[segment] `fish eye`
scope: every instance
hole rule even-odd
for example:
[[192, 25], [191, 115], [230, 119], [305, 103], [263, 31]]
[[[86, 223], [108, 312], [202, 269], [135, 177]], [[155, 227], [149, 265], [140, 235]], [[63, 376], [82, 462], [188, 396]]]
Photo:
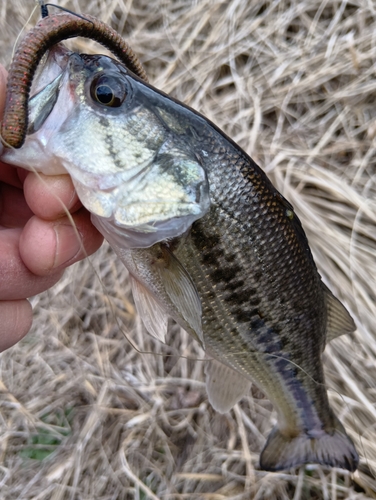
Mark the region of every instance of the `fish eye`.
[[90, 88], [90, 93], [93, 100], [98, 103], [107, 107], [120, 107], [124, 100], [127, 94], [124, 83], [121, 79], [114, 76], [106, 75], [103, 74], [96, 77], [92, 82]]

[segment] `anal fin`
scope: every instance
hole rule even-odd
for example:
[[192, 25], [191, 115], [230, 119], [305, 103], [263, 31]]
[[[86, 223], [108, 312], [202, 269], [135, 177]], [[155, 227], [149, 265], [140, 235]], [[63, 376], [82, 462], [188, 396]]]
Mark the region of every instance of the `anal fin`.
[[226, 413], [244, 396], [249, 392], [251, 386], [251, 382], [231, 368], [214, 359], [210, 359], [205, 363], [206, 385], [209, 401], [214, 409], [220, 413]]

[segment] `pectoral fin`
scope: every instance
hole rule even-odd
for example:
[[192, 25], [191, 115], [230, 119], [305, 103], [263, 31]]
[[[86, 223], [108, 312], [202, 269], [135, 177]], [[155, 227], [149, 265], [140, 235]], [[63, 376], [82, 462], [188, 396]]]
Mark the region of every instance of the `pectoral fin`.
[[327, 313], [328, 317], [327, 322], [327, 326], [326, 341], [327, 343], [341, 335], [354, 332], [356, 330], [356, 326], [352, 318], [346, 309], [343, 305], [332, 293], [324, 284], [326, 294], [327, 306]]
[[205, 368], [206, 380], [206, 385], [209, 401], [215, 410], [221, 413], [226, 413], [244, 396], [249, 392], [252, 383], [244, 377], [227, 366], [214, 359], [211, 359], [206, 362]]
[[167, 253], [164, 257], [163, 261], [163, 265], [158, 266], [158, 271], [166, 293], [182, 318], [186, 322], [190, 328], [190, 332], [200, 343], [204, 348], [204, 341], [202, 327], [202, 312], [201, 301], [195, 286], [188, 273], [176, 257], [166, 248], [162, 250]]
[[154, 337], [160, 341], [165, 342], [165, 338], [167, 333], [168, 317], [163, 309], [148, 290], [135, 279], [131, 276], [131, 280], [133, 296], [137, 310], [147, 331]]

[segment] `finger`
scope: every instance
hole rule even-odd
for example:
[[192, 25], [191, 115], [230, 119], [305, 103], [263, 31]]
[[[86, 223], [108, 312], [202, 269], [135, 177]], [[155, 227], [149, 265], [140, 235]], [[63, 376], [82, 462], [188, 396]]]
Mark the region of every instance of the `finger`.
[[55, 284], [61, 277], [63, 273], [62, 269], [56, 270], [45, 276], [36, 276], [26, 267], [20, 255], [19, 248], [22, 229], [2, 229], [0, 241], [0, 300], [15, 300], [24, 299], [40, 293], [46, 290]]
[[26, 201], [31, 209], [39, 218], [47, 220], [54, 220], [65, 215], [67, 210], [73, 213], [82, 206], [79, 200], [71, 179], [69, 175], [46, 176], [42, 174], [37, 174], [30, 172], [27, 176], [24, 183], [24, 190]]
[[26, 223], [33, 215], [33, 213], [26, 202], [22, 190], [0, 182], [0, 226], [9, 228], [16, 227], [23, 227]]
[[0, 301], [0, 352], [14, 345], [25, 336], [30, 329], [32, 322], [32, 309], [30, 303], [26, 300], [18, 300], [14, 301]]
[[72, 226], [72, 222], [66, 216], [56, 221], [45, 221], [36, 217], [32, 217], [26, 225], [23, 231], [20, 242], [20, 252], [22, 259], [27, 267], [35, 274], [39, 276], [46, 276], [52, 272], [63, 269], [93, 253], [102, 245], [103, 238], [90, 221], [90, 214], [83, 208], [72, 216], [75, 227]]

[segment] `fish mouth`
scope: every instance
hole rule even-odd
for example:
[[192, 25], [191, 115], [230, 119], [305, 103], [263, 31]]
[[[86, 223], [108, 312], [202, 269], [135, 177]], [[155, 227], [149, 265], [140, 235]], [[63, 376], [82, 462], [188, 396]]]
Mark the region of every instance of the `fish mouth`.
[[28, 138], [30, 147], [48, 150], [50, 155], [59, 159], [62, 169], [70, 174], [81, 202], [97, 218], [103, 218], [104, 223], [122, 239], [122, 244], [130, 248], [147, 248], [158, 242], [181, 236], [198, 219], [203, 217], [210, 209], [210, 194], [206, 168], [185, 137], [187, 126], [183, 127], [174, 120], [174, 114], [168, 114], [160, 97], [133, 76], [117, 62], [105, 56], [78, 54], [62, 49], [47, 56], [46, 62], [55, 72], [52, 80], [44, 80], [46, 84], [30, 107], [34, 112]]

